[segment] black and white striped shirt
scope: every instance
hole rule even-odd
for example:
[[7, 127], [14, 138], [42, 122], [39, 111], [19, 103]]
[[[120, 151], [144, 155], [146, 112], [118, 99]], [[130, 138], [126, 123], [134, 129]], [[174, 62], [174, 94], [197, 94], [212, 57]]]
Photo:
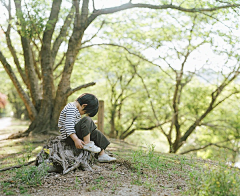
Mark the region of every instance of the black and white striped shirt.
[[58, 126], [60, 130], [62, 139], [66, 139], [67, 137], [73, 133], [75, 133], [75, 129], [74, 128], [76, 124], [80, 121], [81, 117], [81, 116], [77, 108], [73, 102], [69, 103], [68, 103], [61, 112], [60, 115], [58, 122]]

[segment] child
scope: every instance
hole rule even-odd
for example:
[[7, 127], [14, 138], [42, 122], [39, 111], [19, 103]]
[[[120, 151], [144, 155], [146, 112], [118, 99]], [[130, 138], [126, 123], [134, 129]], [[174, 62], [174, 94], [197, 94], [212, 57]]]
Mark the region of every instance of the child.
[[[90, 117], [92, 117], [96, 115], [98, 111], [98, 99], [93, 95], [88, 93], [84, 93], [78, 97], [75, 101], [67, 104], [61, 112], [59, 117], [58, 126], [60, 129], [62, 139], [66, 140], [67, 144], [74, 145], [79, 149], [83, 149], [95, 153], [99, 153], [98, 158], [98, 162], [108, 162], [115, 161], [117, 158], [111, 157], [105, 153], [105, 149], [110, 143], [106, 137], [99, 131], [93, 121]], [[85, 113], [86, 116], [82, 118]]]

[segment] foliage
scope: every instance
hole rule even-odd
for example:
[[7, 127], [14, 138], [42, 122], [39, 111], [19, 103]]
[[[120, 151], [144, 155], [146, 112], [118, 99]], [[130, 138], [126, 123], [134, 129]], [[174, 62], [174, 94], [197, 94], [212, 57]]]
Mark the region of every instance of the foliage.
[[[136, 22], [135, 16], [126, 11], [121, 18], [122, 23], [119, 23], [114, 17], [105, 19], [112, 24], [111, 30], [107, 29], [103, 32], [102, 39], [110, 38], [111, 42], [118, 43], [119, 47], [123, 45], [131, 55], [136, 57], [139, 67], [143, 68], [139, 75], [142, 80], [135, 79], [135, 87], [142, 83], [142, 89], [133, 98], [137, 97], [139, 107], [143, 103], [147, 113], [140, 109], [140, 113], [143, 117], [136, 120], [132, 129], [136, 131], [153, 127], [162, 131], [169, 143], [169, 151], [176, 153], [182, 146], [193, 132], [217, 113], [220, 104], [233, 95], [239, 93], [237, 85], [229, 85], [231, 81], [236, 79], [234, 74], [238, 75], [239, 66], [237, 62], [239, 62], [238, 48], [231, 42], [238, 43], [238, 37], [233, 33], [234, 25], [229, 25], [228, 22], [223, 16], [227, 14], [232, 18], [235, 14], [228, 11], [221, 11], [213, 13], [212, 18], [204, 14], [187, 13], [177, 12], [174, 10], [163, 10], [161, 13], [156, 10], [149, 12], [142, 12], [137, 15], [141, 22]], [[187, 8], [192, 6], [191, 2], [185, 1], [184, 4]], [[221, 61], [214, 63], [213, 58], [221, 58]], [[204, 1], [205, 6], [213, 7], [213, 4], [209, 4]], [[214, 18], [218, 15], [222, 20], [221, 22]], [[138, 123], [143, 123], [145, 127], [135, 125]], [[125, 123], [119, 123], [122, 130]], [[156, 73], [148, 72], [148, 68]], [[214, 93], [218, 95], [215, 98]], [[124, 108], [126, 103], [121, 107]], [[221, 116], [222, 120], [225, 116]], [[221, 30], [219, 26], [223, 27]]]
[[235, 196], [239, 195], [240, 185], [240, 178], [238, 172], [239, 172], [237, 168], [232, 168], [230, 169], [228, 165], [218, 164], [220, 165], [212, 166], [206, 165], [202, 170], [198, 171], [190, 172], [189, 175], [189, 189], [186, 193], [186, 195], [203, 196], [209, 196], [213, 195], [224, 196]]
[[48, 174], [47, 169], [48, 171], [48, 165], [44, 164], [42, 164], [41, 167], [34, 166], [24, 167], [21, 168], [16, 170], [16, 174], [13, 178], [13, 180], [14, 182], [31, 186], [37, 186], [42, 184], [42, 181], [44, 177]]
[[[1, 61], [6, 70], [14, 69], [8, 73], [24, 102], [12, 101], [19, 107], [23, 102], [33, 122], [26, 134], [32, 131], [36, 133], [47, 133], [57, 129], [57, 120], [60, 112], [68, 98], [74, 101], [77, 90], [82, 89], [81, 84], [96, 81], [97, 85], [88, 90], [105, 100], [106, 118], [106, 132], [112, 137], [124, 139], [137, 131], [148, 130], [158, 130], [164, 135], [169, 145], [169, 152], [176, 153], [197, 129], [201, 128], [212, 118], [216, 115], [223, 120], [224, 116], [218, 108], [226, 99], [239, 92], [237, 85], [228, 85], [239, 75], [239, 49], [237, 45], [239, 39], [235, 32], [238, 27], [239, 5], [232, 5], [238, 1], [234, 1], [230, 3], [201, 0], [196, 2], [190, 1], [143, 1], [149, 9], [138, 8], [138, 4], [126, 3], [126, 8], [114, 7], [106, 10], [102, 7], [92, 11], [93, 4], [86, 1], [80, 1], [71, 5], [69, 1], [55, 1], [51, 8], [50, 2], [44, 0], [38, 1], [34, 0], [29, 3], [15, 1], [16, 16], [12, 16], [11, 2], [2, 1], [5, 8], [7, 20], [1, 25], [6, 39], [1, 46], [1, 50], [5, 53], [1, 57]], [[211, 133], [222, 133], [217, 127], [210, 129]], [[224, 135], [231, 134], [236, 130], [232, 129]], [[223, 125], [228, 126], [233, 122], [227, 121]], [[14, 72], [20, 72], [15, 75], [19, 80], [14, 80]], [[10, 68], [6, 66], [5, 60], [9, 61]], [[220, 59], [215, 65], [213, 58]], [[223, 110], [227, 116], [230, 111]], [[148, 3], [157, 5], [148, 7]], [[206, 143], [195, 140], [200, 144]], [[41, 118], [35, 117], [42, 114]], [[131, 6], [136, 7], [130, 10]], [[208, 9], [206, 13], [203, 9]], [[104, 42], [107, 46], [102, 46]]]
[[29, 120], [27, 111], [22, 100], [19, 96], [18, 93], [17, 93], [15, 88], [13, 86], [13, 89], [12, 87], [10, 91], [9, 89], [8, 98], [8, 99], [11, 104], [12, 111], [13, 113], [13, 117], [19, 119]]
[[230, 162], [235, 163], [239, 161], [239, 157], [238, 157], [240, 149], [239, 142], [240, 137], [239, 133], [239, 106], [237, 103], [238, 96], [234, 96], [225, 102], [220, 106], [218, 110], [216, 110], [206, 118], [197, 131], [189, 138], [189, 142], [187, 142], [185, 146], [181, 149], [181, 153], [187, 152], [191, 152], [201, 157], [206, 159], [221, 160]]
[[[74, 175], [57, 175], [59, 180], [56, 180], [56, 175], [49, 175], [47, 183], [51, 182], [55, 189], [59, 189], [68, 193], [78, 192], [89, 194], [90, 191], [92, 195], [96, 192], [111, 194], [116, 194], [115, 191], [126, 190], [127, 185], [130, 191], [132, 187], [139, 188], [147, 194], [153, 195], [162, 193], [166, 191], [170, 194], [174, 190], [174, 195], [180, 195], [185, 192], [186, 195], [205, 195], [197, 192], [203, 190], [212, 190], [216, 192], [220, 192], [220, 194], [211, 194], [214, 195], [221, 195], [221, 191], [230, 190], [228, 195], [235, 193], [239, 187], [239, 170], [213, 161], [198, 159], [192, 156], [189, 156], [164, 153], [159, 153], [155, 151], [155, 146], [149, 145], [148, 148], [141, 148], [117, 141], [113, 142], [114, 148], [113, 154], [117, 157], [117, 161], [113, 163], [108, 163], [104, 169], [94, 174], [87, 172], [76, 171]], [[22, 194], [28, 192], [32, 194], [32, 189], [49, 191], [53, 186], [41, 186], [32, 188], [32, 186], [36, 186], [41, 183], [41, 176], [44, 177], [42, 169], [38, 170], [35, 166], [32, 166], [1, 173], [1, 181], [0, 194]], [[26, 176], [33, 176], [35, 183], [31, 184]], [[58, 187], [64, 180], [64, 187]], [[14, 153], [7, 155], [11, 157]], [[9, 174], [15, 176], [10, 178]], [[223, 184], [223, 188], [218, 186]], [[34, 179], [38, 177], [39, 181]], [[119, 179], [126, 179], [124, 181]], [[211, 185], [207, 187], [206, 184]]]

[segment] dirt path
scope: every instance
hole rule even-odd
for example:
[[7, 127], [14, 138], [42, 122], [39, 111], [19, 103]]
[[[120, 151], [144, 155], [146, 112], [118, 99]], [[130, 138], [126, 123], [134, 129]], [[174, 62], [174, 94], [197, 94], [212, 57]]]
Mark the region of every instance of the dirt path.
[[2, 117], [4, 118], [0, 118], [0, 141], [8, 137], [9, 135], [10, 137], [10, 134], [6, 132], [3, 131], [4, 129], [11, 125], [12, 118], [10, 117]]

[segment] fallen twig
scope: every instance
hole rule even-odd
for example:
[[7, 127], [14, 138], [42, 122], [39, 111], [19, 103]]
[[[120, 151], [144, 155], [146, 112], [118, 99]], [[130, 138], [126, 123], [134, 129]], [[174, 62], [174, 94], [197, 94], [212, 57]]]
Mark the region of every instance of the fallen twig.
[[9, 170], [16, 168], [21, 168], [21, 167], [29, 165], [35, 162], [37, 160], [32, 160], [34, 161], [30, 161], [24, 164], [20, 165], [19, 165], [8, 167], [1, 169], [0, 168], [0, 172], [6, 171]]

